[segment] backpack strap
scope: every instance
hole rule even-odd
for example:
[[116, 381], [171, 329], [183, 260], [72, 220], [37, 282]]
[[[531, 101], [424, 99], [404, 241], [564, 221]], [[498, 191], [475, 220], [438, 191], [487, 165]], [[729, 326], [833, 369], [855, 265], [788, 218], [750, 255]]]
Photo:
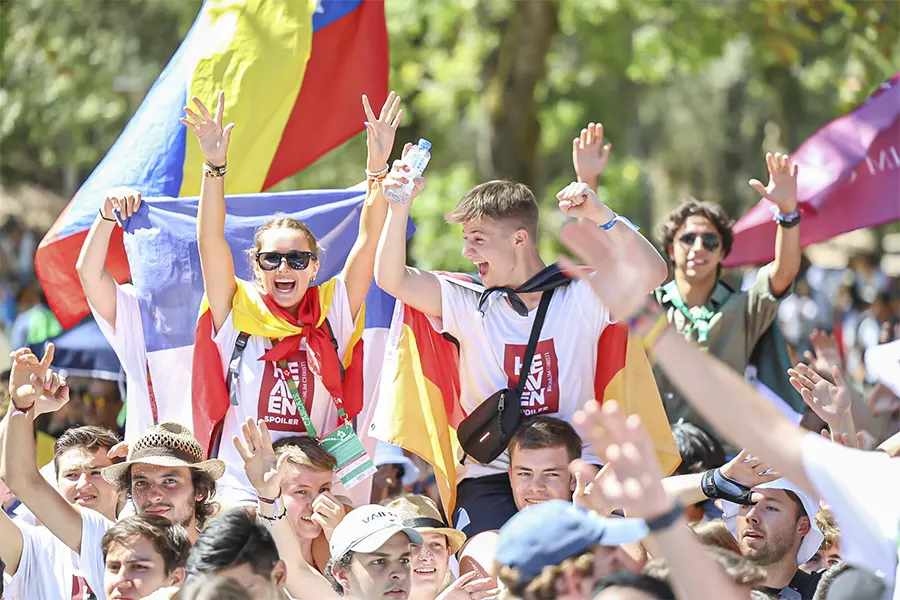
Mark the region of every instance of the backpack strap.
[[337, 355], [340, 369], [342, 383], [345, 379], [345, 369], [342, 361], [340, 355], [338, 343], [336, 339], [332, 328], [327, 318], [323, 322], [322, 326], [327, 332], [330, 338], [331, 343], [334, 348]]
[[228, 389], [230, 405], [234, 406], [238, 406], [237, 390], [240, 373], [239, 367], [242, 354], [250, 337], [249, 333], [241, 331], [238, 334], [226, 377], [226, 388]]

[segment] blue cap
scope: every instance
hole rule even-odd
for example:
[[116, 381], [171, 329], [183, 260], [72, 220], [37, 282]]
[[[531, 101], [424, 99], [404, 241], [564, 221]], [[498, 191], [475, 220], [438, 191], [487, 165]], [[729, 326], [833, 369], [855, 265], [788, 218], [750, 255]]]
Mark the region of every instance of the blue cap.
[[431, 148], [432, 146], [431, 142], [423, 138], [420, 138], [417, 145], [427, 150]]
[[529, 577], [536, 577], [545, 567], [559, 564], [567, 558], [579, 555], [594, 545], [613, 547], [642, 540], [649, 533], [646, 524], [640, 519], [605, 518], [563, 500], [552, 500], [525, 508], [514, 516], [501, 528], [495, 558], [501, 564], [518, 569]]
[[419, 469], [413, 461], [405, 455], [402, 448], [390, 444], [377, 439], [374, 461], [376, 467], [388, 464], [402, 465], [403, 469], [402, 486], [411, 485], [418, 481], [420, 473]]

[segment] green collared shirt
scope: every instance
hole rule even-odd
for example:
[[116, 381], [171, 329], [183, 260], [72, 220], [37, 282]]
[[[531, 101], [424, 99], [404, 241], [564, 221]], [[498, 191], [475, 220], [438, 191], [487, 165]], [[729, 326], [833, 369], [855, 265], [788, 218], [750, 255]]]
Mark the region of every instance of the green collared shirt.
[[[665, 310], [669, 321], [689, 340], [726, 363], [743, 377], [755, 345], [776, 317], [779, 301], [791, 293], [791, 288], [780, 297], [775, 297], [771, 288], [769, 275], [771, 264], [760, 269], [755, 284], [746, 291], [734, 290], [720, 279], [705, 306], [689, 309], [695, 319], [688, 318], [675, 304], [663, 285], [655, 291], [656, 299]], [[734, 450], [693, 408], [670, 382], [659, 367], [655, 365], [654, 373], [670, 424], [682, 419], [700, 426], [714, 434], [718, 440], [726, 446], [726, 451]], [[703, 313], [709, 317], [707, 324], [700, 325], [694, 322]]]

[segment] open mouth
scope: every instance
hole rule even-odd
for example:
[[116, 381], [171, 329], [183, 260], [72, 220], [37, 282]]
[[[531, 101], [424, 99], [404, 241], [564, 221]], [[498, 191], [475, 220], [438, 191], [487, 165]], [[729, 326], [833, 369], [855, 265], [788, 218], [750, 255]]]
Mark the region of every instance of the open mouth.
[[274, 281], [275, 288], [278, 292], [285, 293], [289, 293], [295, 289], [297, 284], [295, 280], [283, 278], [279, 278]]
[[539, 504], [547, 501], [549, 499], [533, 498], [526, 498], [525, 501], [526, 504]]
[[476, 262], [474, 263], [478, 271], [479, 277], [484, 278], [488, 274], [489, 268], [489, 264], [483, 261], [481, 262]]
[[75, 502], [78, 504], [87, 504], [95, 502], [97, 499], [97, 495], [86, 494], [82, 495], [75, 495]]
[[301, 516], [300, 519], [305, 522], [312, 523], [314, 523], [311, 516], [307, 517], [308, 516]]
[[414, 573], [421, 575], [428, 575], [436, 573], [436, 569], [434, 568], [426, 567], [423, 567], [414, 569]]

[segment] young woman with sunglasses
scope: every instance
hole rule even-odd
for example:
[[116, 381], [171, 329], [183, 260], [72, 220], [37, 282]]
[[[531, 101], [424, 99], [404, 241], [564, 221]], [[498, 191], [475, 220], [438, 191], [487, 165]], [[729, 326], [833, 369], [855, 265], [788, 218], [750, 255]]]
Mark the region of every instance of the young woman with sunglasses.
[[[402, 114], [399, 97], [391, 92], [376, 118], [365, 95], [362, 99], [366, 117], [368, 191], [360, 217], [358, 238], [341, 273], [332, 280], [314, 286], [321, 262], [320, 248], [314, 234], [301, 222], [280, 214], [256, 231], [254, 245], [247, 250], [255, 278], [252, 282], [237, 279], [225, 231], [225, 187], [228, 143], [235, 124], [223, 125], [225, 98], [220, 92], [214, 116], [198, 98], [193, 98], [194, 110], [185, 106], [182, 122], [197, 135], [205, 159], [198, 217], [198, 244], [213, 336], [231, 389], [232, 403], [223, 422], [219, 457], [231, 466], [243, 464], [229, 440], [240, 433], [240, 425], [249, 419], [265, 421], [274, 440], [303, 433], [322, 437], [342, 423], [343, 364], [358, 336], [358, 318], [373, 277], [375, 252], [387, 209], [379, 184], [388, 171], [387, 163]], [[229, 470], [219, 483], [219, 494], [232, 501], [256, 501], [255, 493], [240, 468]], [[248, 306], [257, 308], [260, 319], [268, 324], [266, 331], [287, 331], [291, 334], [258, 335], [240, 322]], [[228, 369], [235, 361], [237, 371], [233, 375]]]

